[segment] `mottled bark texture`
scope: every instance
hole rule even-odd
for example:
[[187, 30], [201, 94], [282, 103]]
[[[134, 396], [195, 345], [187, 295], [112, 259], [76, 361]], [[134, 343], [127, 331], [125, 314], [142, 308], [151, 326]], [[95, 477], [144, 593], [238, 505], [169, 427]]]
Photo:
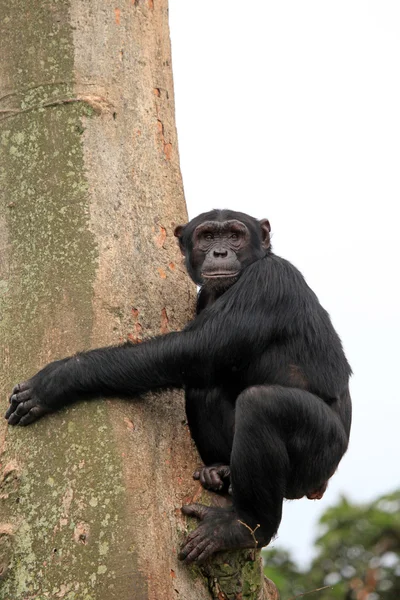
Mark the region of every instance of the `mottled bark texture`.
[[[173, 227], [186, 219], [175, 127], [167, 0], [122, 0], [115, 5], [107, 0], [0, 0], [0, 386], [3, 411], [11, 385], [29, 376], [48, 361], [81, 350], [129, 339], [139, 342], [144, 337], [179, 329], [192, 315], [195, 291], [186, 277], [173, 236]], [[211, 598], [264, 598], [258, 560], [246, 560], [246, 553], [221, 555], [201, 571], [180, 566], [176, 551], [187, 528], [179, 507], [201, 493], [190, 477], [198, 461], [186, 424], [181, 393], [166, 393], [133, 403], [118, 401], [80, 403], [24, 429], [1, 426], [0, 515], [0, 598], [4, 600], [52, 599], [85, 600], [205, 600]]]

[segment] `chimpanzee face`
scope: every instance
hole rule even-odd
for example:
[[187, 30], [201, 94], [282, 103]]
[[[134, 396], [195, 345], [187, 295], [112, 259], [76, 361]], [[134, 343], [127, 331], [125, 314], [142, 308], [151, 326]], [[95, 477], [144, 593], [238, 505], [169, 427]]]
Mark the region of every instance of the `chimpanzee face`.
[[192, 266], [200, 275], [203, 281], [224, 279], [229, 278], [237, 278], [243, 266], [250, 243], [250, 234], [246, 226], [238, 220], [230, 220], [221, 223], [213, 221], [207, 221], [198, 226], [195, 230], [193, 236], [193, 249], [191, 259]]
[[[180, 226], [175, 229], [175, 234], [179, 239], [181, 250], [186, 258], [186, 265], [190, 276], [197, 285], [228, 288], [237, 280], [244, 268], [264, 255], [269, 247], [269, 234], [270, 228], [268, 220], [259, 221], [241, 213], [237, 213], [243, 218], [212, 219], [206, 218], [218, 212], [218, 216], [226, 211], [213, 211], [195, 219], [185, 226]], [[235, 213], [231, 212], [228, 215], [234, 217]]]

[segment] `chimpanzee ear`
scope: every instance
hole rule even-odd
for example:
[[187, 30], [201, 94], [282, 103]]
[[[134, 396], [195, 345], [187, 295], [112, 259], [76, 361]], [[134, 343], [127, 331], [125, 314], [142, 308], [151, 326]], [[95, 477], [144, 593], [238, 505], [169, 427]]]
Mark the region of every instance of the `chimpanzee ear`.
[[180, 250], [181, 250], [182, 254], [185, 254], [185, 248], [182, 242], [182, 238], [183, 232], [185, 228], [185, 225], [178, 225], [177, 227], [176, 225], [174, 232], [174, 236], [178, 238]]
[[260, 221], [260, 225], [262, 237], [262, 243], [263, 247], [267, 249], [268, 248], [270, 247], [270, 235], [271, 227], [269, 221], [266, 219], [264, 219]]
[[182, 234], [185, 227], [185, 225], [179, 225], [175, 227], [174, 232], [174, 236], [180, 238]]

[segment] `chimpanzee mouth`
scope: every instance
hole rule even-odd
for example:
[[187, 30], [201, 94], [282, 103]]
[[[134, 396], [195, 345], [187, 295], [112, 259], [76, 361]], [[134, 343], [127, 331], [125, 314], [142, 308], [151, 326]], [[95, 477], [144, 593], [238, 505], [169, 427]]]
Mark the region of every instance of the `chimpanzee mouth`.
[[222, 272], [208, 273], [204, 273], [204, 272], [201, 274], [203, 278], [208, 279], [212, 279], [231, 278], [236, 276], [239, 274], [239, 270], [235, 272]]

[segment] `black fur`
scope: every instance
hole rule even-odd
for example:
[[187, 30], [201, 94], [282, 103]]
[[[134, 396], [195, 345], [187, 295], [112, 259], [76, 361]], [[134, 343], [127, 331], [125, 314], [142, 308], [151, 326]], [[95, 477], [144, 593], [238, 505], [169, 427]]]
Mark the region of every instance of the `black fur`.
[[[218, 549], [268, 544], [279, 527], [283, 498], [321, 497], [347, 447], [351, 421], [351, 406], [348, 384], [351, 371], [329, 317], [299, 271], [289, 262], [273, 254], [269, 245], [269, 223], [232, 211], [212, 211], [201, 215], [176, 230], [189, 273], [193, 279], [203, 285], [199, 294], [197, 316], [182, 332], [163, 335], [140, 344], [97, 349], [48, 365], [30, 380], [14, 387], [6, 417], [10, 424], [26, 424], [82, 395], [136, 396], [148, 391], [172, 387], [185, 388], [188, 423], [205, 467], [193, 475], [208, 489], [225, 491], [229, 488], [233, 498], [233, 509], [210, 509], [197, 504], [185, 507], [184, 512], [201, 520], [200, 526], [186, 540], [180, 556], [185, 562], [202, 561]], [[196, 236], [203, 223], [213, 222], [211, 229], [218, 243], [213, 263], [220, 265], [221, 248], [229, 248], [230, 220], [240, 221], [246, 231], [237, 254], [241, 267], [239, 275], [218, 279], [202, 280], [201, 262], [208, 251], [201, 251]], [[229, 234], [224, 233], [225, 222]]]

